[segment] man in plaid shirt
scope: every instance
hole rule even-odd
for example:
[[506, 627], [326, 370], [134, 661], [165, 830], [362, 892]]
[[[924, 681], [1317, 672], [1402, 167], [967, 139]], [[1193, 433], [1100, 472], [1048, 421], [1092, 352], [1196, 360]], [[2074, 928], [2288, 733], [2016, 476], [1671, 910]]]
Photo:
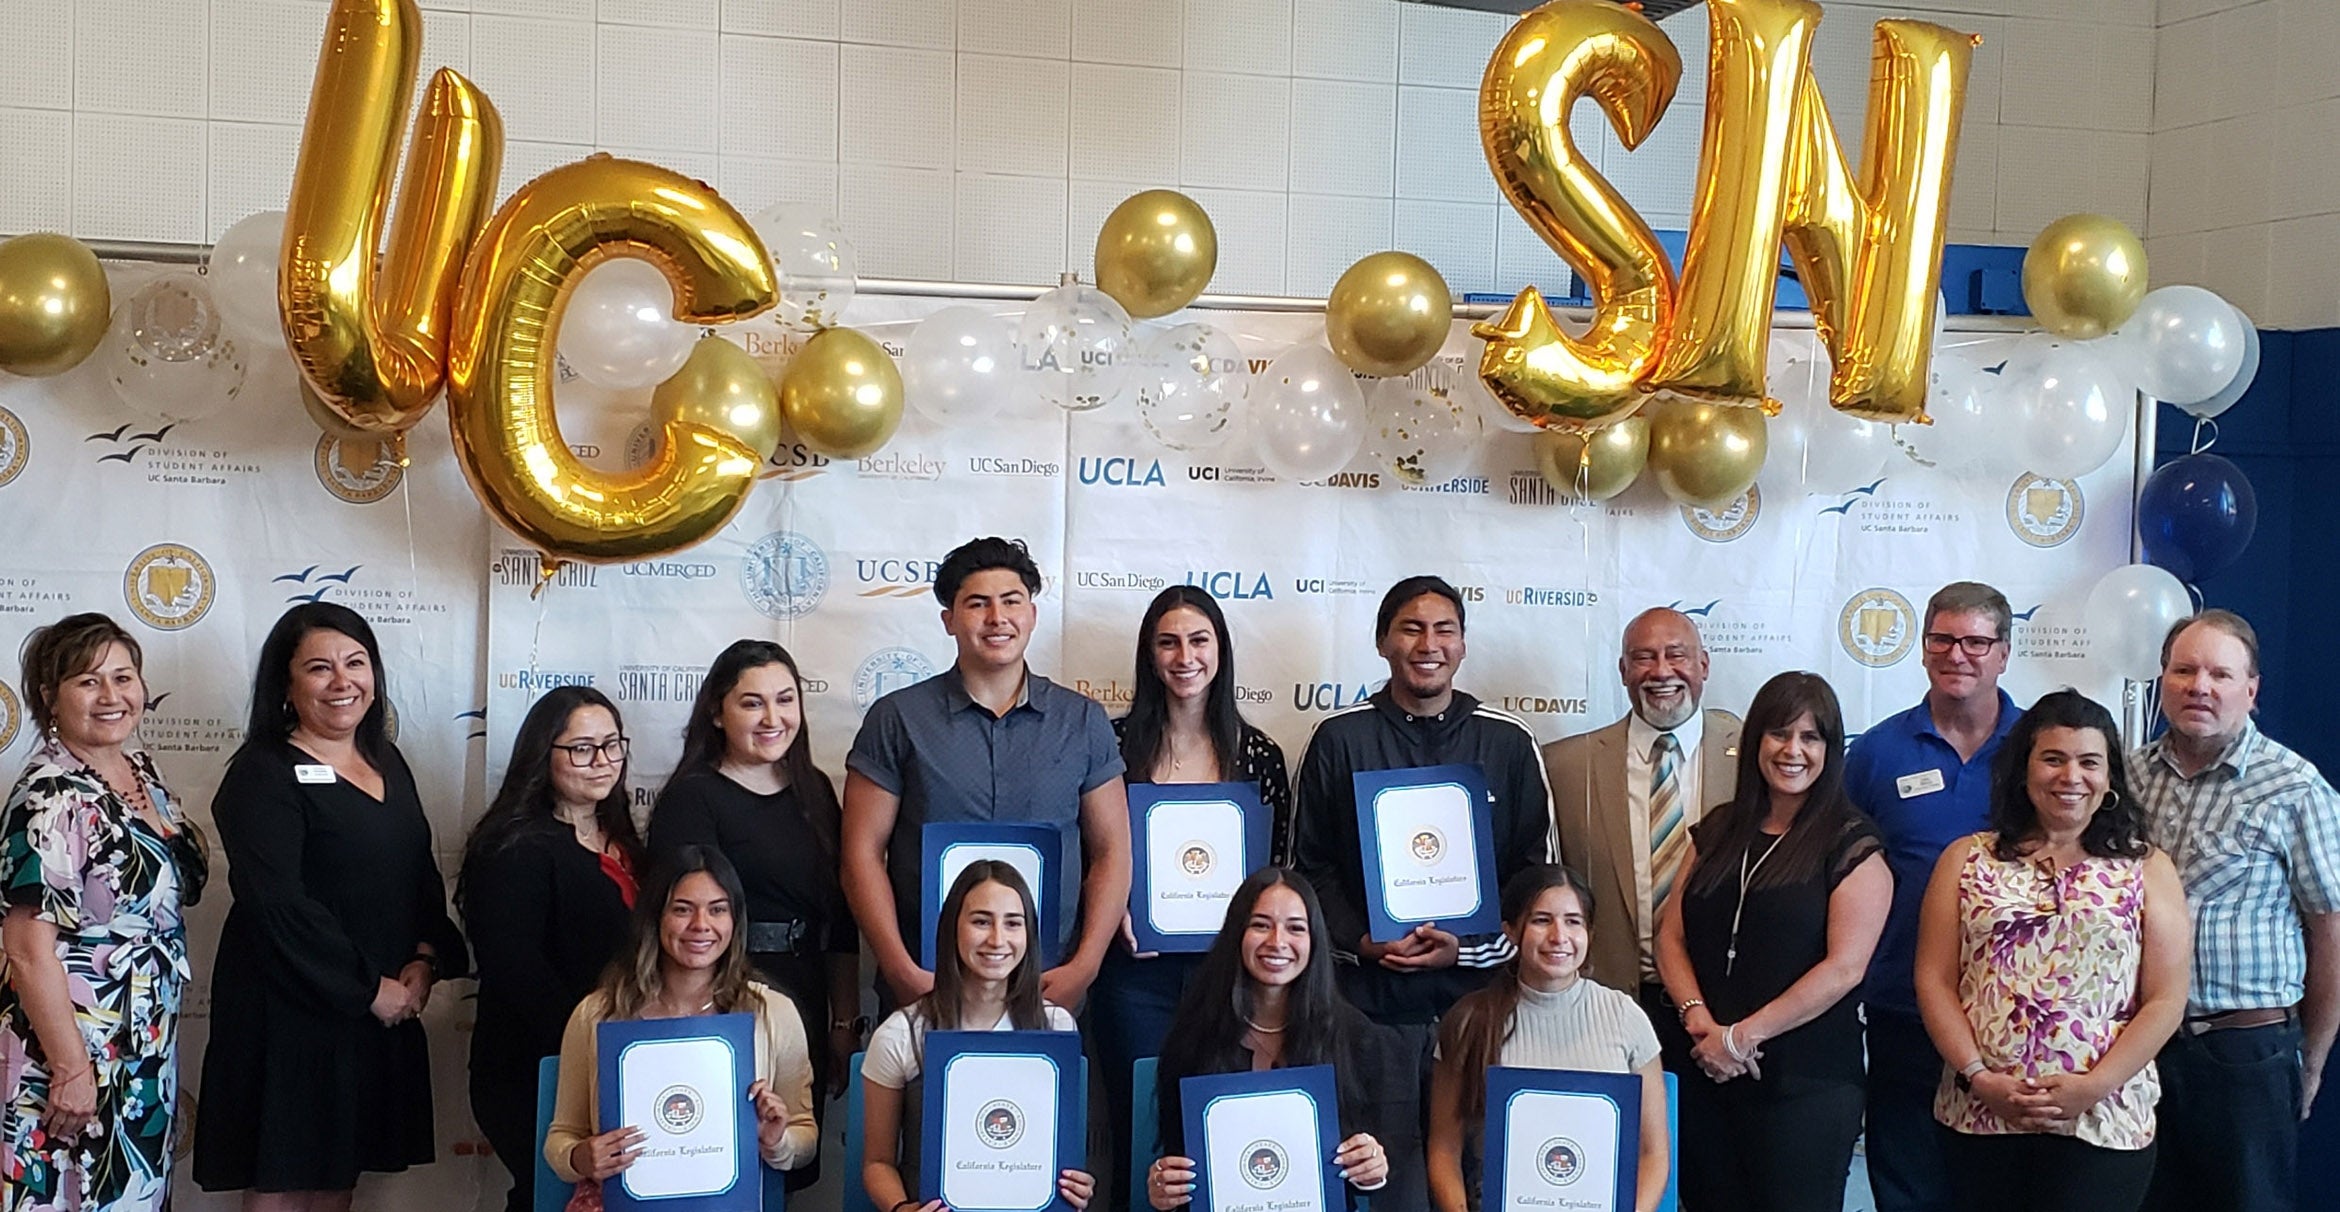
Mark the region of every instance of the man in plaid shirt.
[[2157, 844], [2172, 854], [2184, 882], [2196, 933], [2186, 1021], [2160, 1054], [2159, 1153], [2148, 1209], [2288, 1211], [2296, 1206], [2299, 1122], [2314, 1100], [2340, 1020], [2340, 798], [2312, 764], [2260, 732], [2251, 719], [2259, 685], [2258, 644], [2251, 625], [2230, 611], [2207, 610], [2177, 625], [2164, 643], [2160, 695], [2169, 730], [2132, 756], [2130, 772]]

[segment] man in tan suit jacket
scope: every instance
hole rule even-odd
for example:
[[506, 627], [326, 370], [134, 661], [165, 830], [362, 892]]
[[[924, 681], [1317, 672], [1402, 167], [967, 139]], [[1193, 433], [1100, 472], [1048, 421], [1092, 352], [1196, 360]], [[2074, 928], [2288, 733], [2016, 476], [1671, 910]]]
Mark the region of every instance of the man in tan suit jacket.
[[[1694, 622], [1681, 612], [1661, 606], [1638, 614], [1625, 629], [1619, 671], [1632, 707], [1625, 718], [1605, 727], [1563, 739], [1543, 747], [1563, 859], [1583, 873], [1592, 888], [1597, 910], [1587, 971], [1597, 981], [1640, 997], [1661, 1030], [1675, 1023], [1655, 976], [1653, 942], [1657, 909], [1676, 874], [1689, 829], [1711, 806], [1728, 800], [1735, 788], [1740, 719], [1729, 713], [1700, 707], [1710, 661]], [[1660, 871], [1653, 871], [1651, 800], [1660, 745], [1670, 746], [1676, 786], [1667, 796], [1678, 810], [1678, 838], [1670, 828]]]

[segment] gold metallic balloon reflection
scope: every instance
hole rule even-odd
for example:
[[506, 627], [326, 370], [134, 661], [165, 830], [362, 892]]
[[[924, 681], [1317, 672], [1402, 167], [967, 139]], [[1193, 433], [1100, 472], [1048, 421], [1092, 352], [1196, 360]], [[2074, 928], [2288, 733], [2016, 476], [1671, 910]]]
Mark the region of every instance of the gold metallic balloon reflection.
[[110, 290], [102, 267], [93, 252], [74, 238], [56, 233], [32, 233], [0, 242], [0, 370], [29, 377], [45, 377], [63, 373], [84, 361], [108, 332], [111, 309]]
[[2023, 296], [2033, 316], [2051, 333], [2076, 340], [2096, 339], [2117, 330], [2136, 310], [2148, 289], [2146, 252], [2135, 233], [2119, 221], [2103, 215], [2083, 213], [2065, 216], [2049, 224], [2032, 243], [2023, 263], [2022, 282]]
[[1329, 295], [1326, 308], [1326, 333], [1331, 349], [1344, 365], [1360, 373], [1386, 378], [1407, 375], [1436, 356], [1450, 332], [1453, 315], [1451, 292], [1442, 276], [1427, 261], [1406, 252], [1385, 251], [1363, 257], [1342, 274]]
[[1095, 252], [1097, 285], [1135, 318], [1152, 318], [1179, 310], [1204, 291], [1214, 274], [1219, 248], [1213, 223], [1200, 205], [1180, 192], [1159, 189], [1140, 192], [1123, 201], [1106, 219], [1099, 232]]
[[780, 400], [789, 427], [810, 450], [834, 458], [860, 458], [879, 451], [898, 429], [903, 415], [903, 384], [893, 360], [877, 342], [853, 329], [831, 328], [814, 335], [789, 363], [780, 382]]
[[1647, 418], [1637, 415], [1585, 435], [1566, 431], [1543, 431], [1531, 439], [1537, 466], [1547, 482], [1560, 492], [1565, 502], [1596, 502], [1610, 499], [1625, 492], [1642, 473], [1649, 452], [1650, 428]]
[[1683, 504], [1714, 508], [1725, 505], [1755, 483], [1767, 451], [1766, 416], [1761, 409], [1725, 406], [1677, 399], [1660, 399], [1644, 410], [1649, 426], [1647, 465], [1657, 485], [1672, 499]]
[[655, 387], [651, 395], [652, 415], [657, 425], [686, 424], [727, 432], [756, 451], [760, 460], [768, 460], [780, 444], [783, 424], [777, 390], [758, 362], [741, 348], [721, 336], [706, 336], [695, 343], [691, 355], [678, 372]]

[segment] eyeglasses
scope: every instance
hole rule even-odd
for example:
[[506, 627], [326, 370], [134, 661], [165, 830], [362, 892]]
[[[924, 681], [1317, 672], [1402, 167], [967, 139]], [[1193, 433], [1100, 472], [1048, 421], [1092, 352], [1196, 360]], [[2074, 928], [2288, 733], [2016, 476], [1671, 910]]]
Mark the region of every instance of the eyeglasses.
[[613, 766], [622, 763], [628, 756], [630, 743], [629, 738], [620, 736], [601, 743], [585, 742], [553, 747], [558, 751], [566, 753], [572, 767], [587, 768], [592, 767], [596, 754]]
[[1959, 647], [1969, 658], [1979, 658], [1988, 654], [1994, 646], [2001, 642], [2000, 637], [1975, 635], [1956, 636], [1947, 633], [1929, 632], [1922, 637], [1925, 650], [1930, 654], [1939, 655], [1947, 653], [1954, 646]]

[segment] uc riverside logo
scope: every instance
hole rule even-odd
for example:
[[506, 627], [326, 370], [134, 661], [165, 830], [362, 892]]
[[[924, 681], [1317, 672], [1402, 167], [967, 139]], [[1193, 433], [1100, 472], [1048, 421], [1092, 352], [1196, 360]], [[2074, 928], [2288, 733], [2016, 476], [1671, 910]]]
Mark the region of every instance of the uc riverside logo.
[[1916, 612], [1907, 598], [1892, 589], [1879, 587], [1857, 592], [1846, 604], [1840, 617], [1840, 641], [1845, 651], [1861, 664], [1872, 667], [1892, 666], [1904, 658], [1915, 644], [1919, 620]]
[[192, 626], [203, 618], [215, 601], [216, 581], [211, 567], [201, 554], [183, 545], [166, 543], [148, 547], [133, 558], [126, 571], [124, 583], [125, 598], [130, 611], [149, 626], [164, 631], [178, 631]]
[[1005, 1149], [1015, 1144], [1023, 1135], [1025, 1118], [1019, 1107], [1010, 1100], [1000, 1099], [986, 1104], [978, 1113], [978, 1136], [986, 1146], [996, 1149]]
[[1256, 1188], [1269, 1189], [1280, 1185], [1288, 1169], [1286, 1158], [1281, 1148], [1272, 1141], [1259, 1140], [1246, 1147], [1244, 1153], [1243, 1176], [1246, 1182]]
[[793, 620], [814, 611], [828, 587], [830, 574], [827, 556], [809, 539], [793, 531], [778, 531], [764, 537], [749, 548], [743, 558], [740, 575], [744, 595], [759, 612], [775, 620]]
[[1578, 1180], [1585, 1171], [1583, 1149], [1574, 1141], [1566, 1138], [1552, 1138], [1539, 1149], [1538, 1170], [1545, 1181], [1554, 1186], [1567, 1186]]
[[0, 487], [4, 487], [17, 478], [29, 461], [30, 447], [29, 433], [19, 418], [7, 409], [0, 407]]
[[2009, 491], [2006, 507], [2006, 521], [2017, 538], [2033, 547], [2050, 548], [2061, 545], [2076, 535], [2083, 519], [2085, 503], [2076, 481], [2047, 477], [2028, 472], [2016, 479]]
[[16, 739], [21, 728], [22, 716], [20, 705], [12, 689], [4, 682], [0, 682], [0, 752], [5, 752]]
[[321, 435], [316, 445], [313, 461], [316, 476], [327, 493], [346, 503], [361, 505], [377, 502], [390, 496], [403, 480], [404, 469], [390, 453], [386, 443], [376, 443], [371, 464], [361, 467], [362, 449], [354, 444], [347, 445], [331, 435]]
[[1680, 515], [1686, 527], [1700, 539], [1714, 543], [1729, 542], [1749, 533], [1760, 516], [1762, 501], [1759, 487], [1750, 486], [1747, 491], [1717, 511], [1689, 505], [1680, 506]]
[[697, 1127], [703, 1116], [703, 1099], [697, 1090], [687, 1085], [678, 1084], [667, 1088], [659, 1095], [655, 1113], [659, 1127], [671, 1134], [685, 1134]]

